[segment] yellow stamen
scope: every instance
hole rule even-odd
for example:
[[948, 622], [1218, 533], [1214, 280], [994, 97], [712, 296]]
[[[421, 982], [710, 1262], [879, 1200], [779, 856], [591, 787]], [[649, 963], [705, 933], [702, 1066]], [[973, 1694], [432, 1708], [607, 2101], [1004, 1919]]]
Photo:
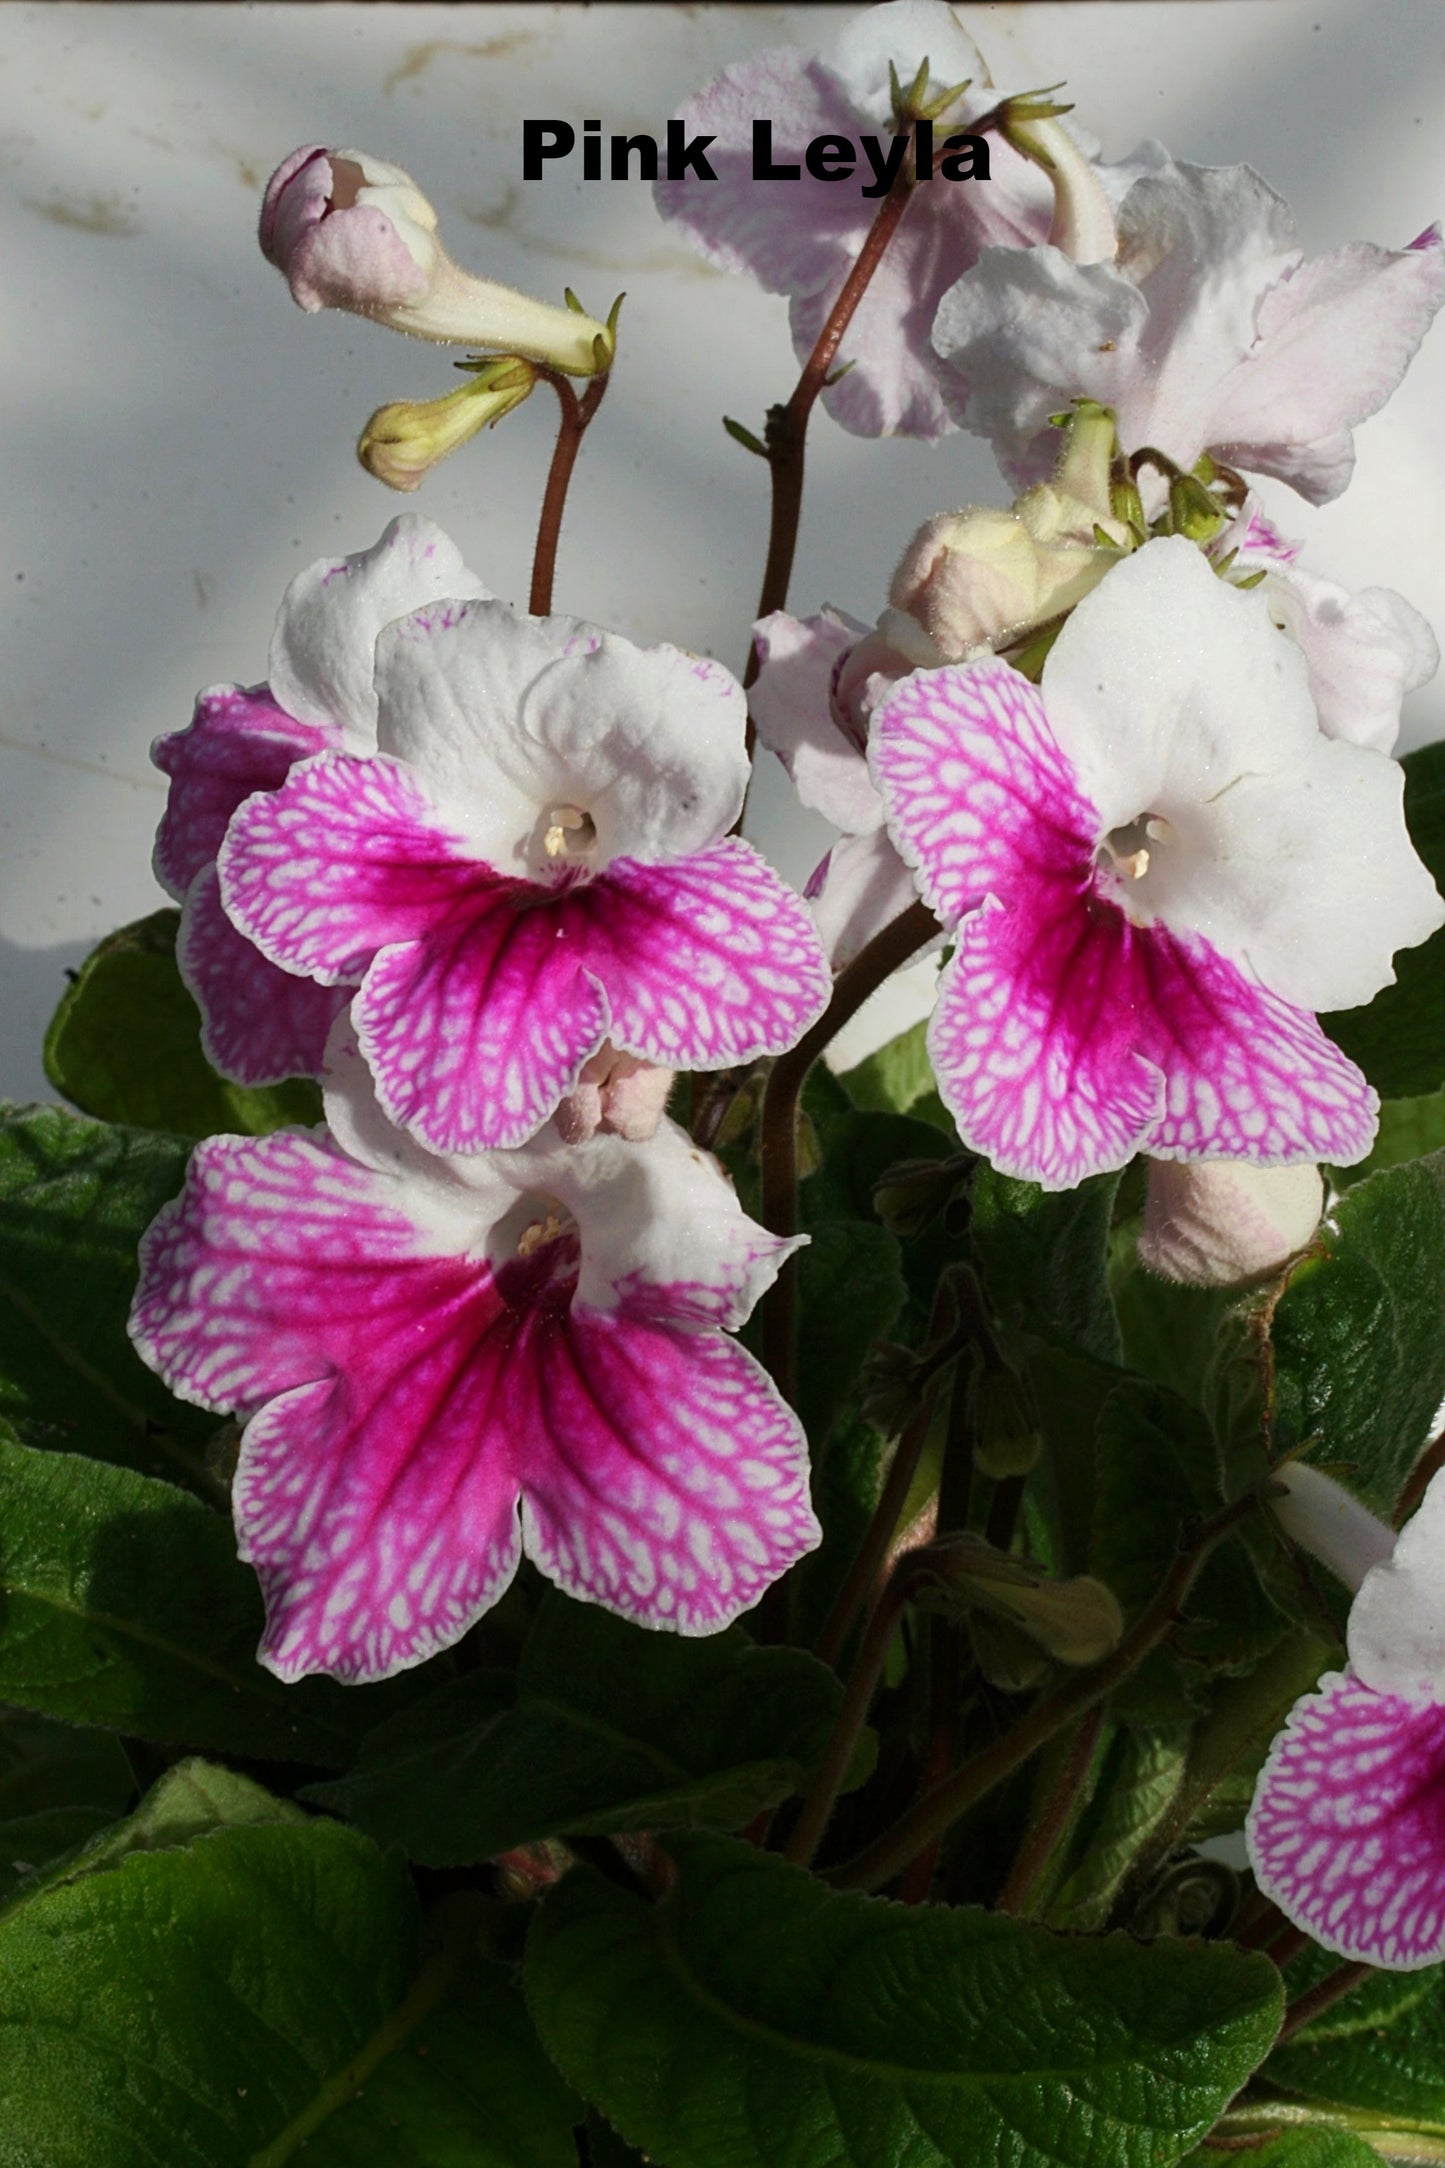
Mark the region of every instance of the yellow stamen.
[[543, 847], [549, 859], [564, 856], [571, 850], [584, 851], [596, 838], [596, 826], [587, 812], [573, 805], [550, 807], [548, 814], [548, 825], [543, 836]]

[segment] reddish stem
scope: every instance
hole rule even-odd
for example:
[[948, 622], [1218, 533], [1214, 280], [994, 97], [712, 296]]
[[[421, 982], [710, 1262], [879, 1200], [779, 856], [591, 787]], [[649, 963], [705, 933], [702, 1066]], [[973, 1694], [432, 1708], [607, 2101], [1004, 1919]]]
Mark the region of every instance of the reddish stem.
[[534, 553], [528, 609], [533, 616], [546, 616], [551, 610], [560, 533], [571, 476], [585, 431], [600, 405], [610, 379], [610, 370], [592, 379], [580, 400], [567, 377], [544, 367], [538, 371], [557, 392], [560, 410], [559, 429], [545, 488]]

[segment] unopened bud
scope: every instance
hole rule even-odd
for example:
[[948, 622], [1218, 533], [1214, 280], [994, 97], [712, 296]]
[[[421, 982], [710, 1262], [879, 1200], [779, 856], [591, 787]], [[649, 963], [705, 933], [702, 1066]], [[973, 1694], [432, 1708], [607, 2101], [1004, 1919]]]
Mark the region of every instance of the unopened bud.
[[600, 1132], [614, 1134], [634, 1142], [646, 1141], [657, 1132], [675, 1076], [673, 1069], [652, 1065], [605, 1042], [584, 1066], [573, 1089], [561, 1102], [554, 1120], [564, 1143], [572, 1144], [586, 1140]]
[[910, 1239], [923, 1231], [953, 1200], [961, 1187], [965, 1186], [975, 1162], [970, 1158], [957, 1155], [944, 1160], [906, 1160], [889, 1167], [872, 1191], [874, 1207], [889, 1232], [899, 1239]]
[[1118, 1601], [1106, 1585], [1087, 1576], [1054, 1582], [1036, 1565], [998, 1550], [970, 1533], [941, 1539], [919, 1558], [920, 1581], [913, 1599], [920, 1607], [959, 1616], [981, 1611], [1015, 1626], [1052, 1659], [1078, 1667], [1098, 1662], [1118, 1645], [1125, 1625]]
[[1004, 1692], [1025, 1692], [1038, 1685], [1049, 1671], [1050, 1659], [1032, 1638], [1008, 1620], [983, 1612], [974, 1612], [966, 1620], [967, 1632], [979, 1670], [990, 1685]]
[[1173, 531], [1201, 544], [1213, 540], [1227, 523], [1227, 511], [1202, 480], [1193, 475], [1177, 474], [1171, 478], [1169, 486], [1170, 523]]
[[426, 402], [397, 401], [377, 409], [366, 425], [357, 446], [359, 461], [372, 475], [397, 491], [414, 491], [430, 469], [486, 426], [493, 426], [529, 396], [538, 378], [534, 365], [516, 356], [501, 356], [473, 374], [469, 383], [451, 393]]
[[1025, 1475], [1036, 1465], [1043, 1446], [1037, 1413], [1027, 1387], [1011, 1368], [992, 1362], [981, 1365], [973, 1380], [974, 1460], [980, 1471], [996, 1480]]
[[1230, 1161], [1153, 1162], [1149, 1163], [1144, 1222], [1138, 1248], [1139, 1261], [1160, 1277], [1186, 1285], [1232, 1287], [1276, 1271], [1307, 1244], [1321, 1219], [1325, 1190], [1319, 1168], [1309, 1165], [1267, 1169]]
[[523, 355], [571, 374], [590, 377], [609, 366], [615, 346], [614, 328], [570, 307], [558, 308], [468, 273], [452, 260], [437, 237], [437, 212], [406, 172], [364, 152], [303, 145], [275, 171], [265, 190], [259, 228], [261, 250], [286, 278], [293, 297], [302, 309], [341, 308], [425, 339]]
[[1054, 116], [1058, 109], [1041, 117], [1027, 117], [1028, 108], [1023, 101], [1007, 101], [1000, 114], [1002, 132], [1014, 148], [1046, 171], [1054, 187], [1054, 211], [1047, 242], [1081, 265], [1113, 261], [1117, 253], [1118, 237], [1112, 208], [1091, 161], [1085, 157]]

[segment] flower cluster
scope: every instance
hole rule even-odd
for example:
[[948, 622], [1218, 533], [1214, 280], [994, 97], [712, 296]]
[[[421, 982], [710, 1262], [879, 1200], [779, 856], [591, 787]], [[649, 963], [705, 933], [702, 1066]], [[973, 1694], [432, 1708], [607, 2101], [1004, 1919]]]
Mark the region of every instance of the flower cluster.
[[[145, 1242], [134, 1342], [181, 1397], [245, 1418], [233, 1498], [240, 1543], [267, 1595], [266, 1661], [284, 1677], [379, 1678], [457, 1640], [530, 1557], [559, 1587], [646, 1625], [705, 1635], [732, 1621], [820, 1539], [784, 1353], [773, 1377], [731, 1337], [795, 1251], [796, 1127], [786, 1058], [765, 1088], [762, 1227], [667, 1106], [677, 1072], [737, 1072], [800, 1047], [845, 977], [829, 1026], [911, 953], [946, 948], [926, 1046], [962, 1154], [912, 1169], [941, 1214], [974, 1160], [1052, 1191], [1148, 1161], [1138, 1259], [1178, 1283], [1246, 1287], [1306, 1249], [1330, 1203], [1323, 1174], [1371, 1151], [1377, 1093], [1319, 1020], [1370, 1002], [1445, 913], [1405, 822], [1400, 703], [1439, 663], [1430, 629], [1400, 595], [1331, 583], [1276, 529], [1248, 477], [1269, 476], [1319, 504], [1348, 484], [1355, 427], [1390, 395], [1445, 294], [1441, 237], [1302, 258], [1288, 208], [1251, 170], [1178, 164], [1154, 144], [1113, 165], [1037, 90], [997, 88], [943, 0], [890, 0], [859, 15], [824, 56], [776, 51], [730, 69], [683, 106], [681, 125], [715, 140], [716, 178], [659, 181], [657, 206], [708, 259], [787, 295], [804, 377], [755, 448], [783, 472], [817, 397], [855, 433], [987, 436], [1013, 501], [939, 509], [906, 541], [875, 617], [791, 616], [770, 567], [756, 638], [750, 726], [838, 838], [801, 897], [738, 834], [750, 774], [749, 695], [713, 659], [494, 598], [428, 520], [396, 519], [373, 549], [304, 570], [284, 596], [264, 684], [213, 688], [153, 755], [171, 781], [155, 866], [183, 910], [178, 954], [217, 1070], [249, 1085], [308, 1075], [325, 1087], [321, 1129], [206, 1141]], [[1407, 1968], [1445, 1953], [1438, 1805], [1445, 1767], [1444, 1476], [1399, 1541], [1313, 1470], [1289, 1467], [1276, 1513], [1356, 1587], [1347, 1670], [1300, 1703], [1266, 1764], [1248, 1830], [1258, 1884], [1327, 1948]], [[368, 154], [302, 148], [267, 188], [260, 239], [298, 301], [490, 351], [466, 391], [382, 408], [362, 439], [365, 463], [397, 488], [549, 378], [563, 402], [564, 477], [614, 361], [616, 325], [513, 295], [457, 267], [416, 184]], [[971, 1393], [981, 1472], [1008, 1500], [1043, 1448], [999, 1331], [981, 1321]], [[780, 195], [753, 178], [751, 120], [766, 111], [777, 158], [874, 130], [872, 193], [816, 171]], [[919, 147], [951, 128], [988, 148], [989, 186], [940, 185]]]

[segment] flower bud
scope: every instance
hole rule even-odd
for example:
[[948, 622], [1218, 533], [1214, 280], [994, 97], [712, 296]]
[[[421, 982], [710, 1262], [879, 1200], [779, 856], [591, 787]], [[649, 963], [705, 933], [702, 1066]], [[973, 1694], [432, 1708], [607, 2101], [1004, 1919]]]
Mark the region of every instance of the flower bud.
[[1055, 118], [1059, 109], [1037, 108], [1037, 117], [1029, 114], [1026, 101], [1008, 101], [1001, 110], [1002, 131], [1012, 147], [1047, 171], [1054, 188], [1054, 211], [1047, 242], [1081, 265], [1114, 261], [1117, 251], [1117, 231], [1112, 209], [1092, 162], [1084, 156]]
[[900, 1239], [911, 1239], [921, 1233], [947, 1207], [966, 1184], [976, 1163], [971, 1156], [958, 1155], [940, 1160], [911, 1159], [893, 1164], [873, 1187], [873, 1206], [888, 1231]]
[[975, 1431], [974, 1461], [981, 1472], [996, 1480], [1025, 1475], [1036, 1465], [1043, 1446], [1037, 1413], [1026, 1385], [1011, 1368], [991, 1361], [979, 1367], [973, 1383], [973, 1411]]
[[492, 426], [529, 396], [538, 378], [533, 364], [514, 356], [500, 356], [473, 374], [469, 382], [454, 392], [427, 402], [397, 401], [379, 408], [366, 424], [357, 447], [359, 461], [372, 475], [397, 491], [414, 491], [433, 466], [485, 427]]
[[363, 152], [302, 146], [275, 171], [265, 190], [259, 228], [261, 250], [286, 278], [295, 302], [309, 313], [328, 307], [345, 309], [426, 339], [520, 354], [568, 373], [589, 377], [610, 365], [615, 342], [613, 329], [572, 308], [557, 308], [466, 272], [451, 259], [437, 237], [437, 212], [407, 173]]
[[561, 1102], [554, 1120], [565, 1144], [583, 1142], [600, 1132], [614, 1134], [634, 1142], [646, 1141], [657, 1132], [675, 1075], [672, 1069], [654, 1066], [605, 1042], [584, 1066], [571, 1093]]
[[1091, 1665], [1109, 1654], [1123, 1637], [1124, 1621], [1118, 1601], [1108, 1586], [1086, 1575], [1054, 1582], [1038, 1566], [993, 1548], [980, 1537], [965, 1533], [941, 1539], [918, 1557], [921, 1578], [912, 1599], [920, 1607], [963, 1617], [978, 1611], [1023, 1633], [1051, 1659], [1073, 1666]]
[[1307, 1244], [1318, 1225], [1324, 1206], [1324, 1185], [1318, 1167], [1257, 1168], [1240, 1161], [1149, 1162], [1144, 1224], [1138, 1247], [1139, 1261], [1160, 1277], [1187, 1285], [1231, 1287], [1276, 1271]]

